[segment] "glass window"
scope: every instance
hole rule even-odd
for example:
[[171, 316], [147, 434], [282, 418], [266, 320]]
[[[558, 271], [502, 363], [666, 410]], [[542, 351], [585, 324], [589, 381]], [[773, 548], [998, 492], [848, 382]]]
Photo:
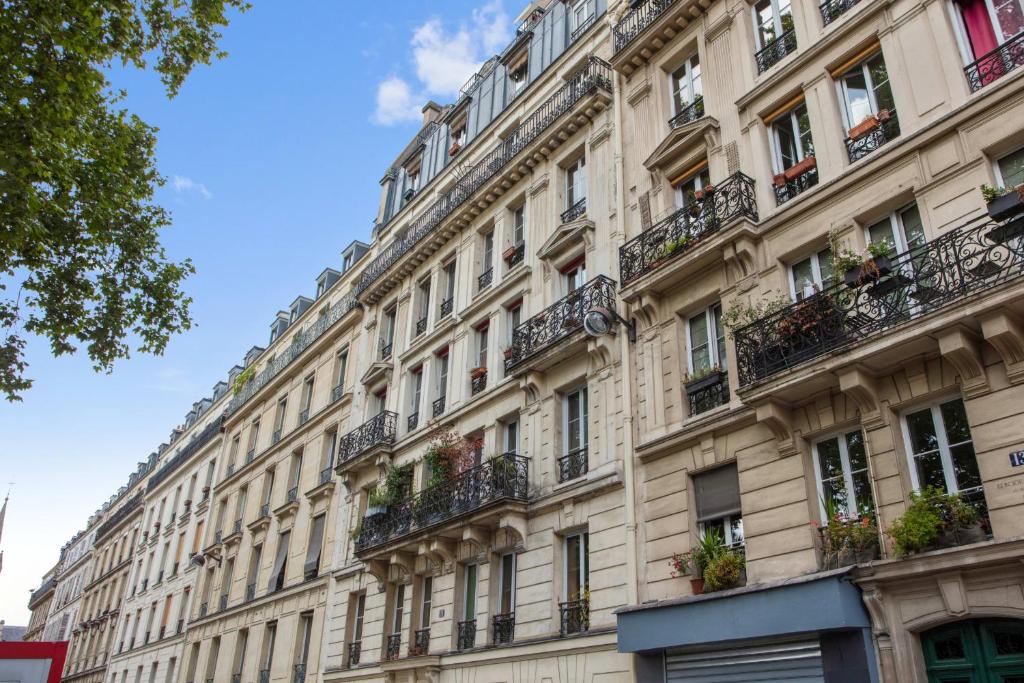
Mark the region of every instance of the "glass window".
[[438, 377], [437, 394], [438, 398], [442, 398], [446, 396], [448, 376], [449, 357], [447, 352], [438, 357]]
[[522, 307], [521, 303], [518, 303], [508, 308], [509, 332], [508, 341], [510, 345], [513, 339], [513, 334], [515, 330], [522, 322]]
[[463, 621], [474, 621], [476, 616], [477, 569], [477, 564], [467, 564], [464, 570], [464, 590]]
[[584, 532], [567, 536], [564, 543], [566, 600], [570, 602], [582, 599], [589, 589], [589, 532]]
[[365, 609], [365, 594], [359, 594], [355, 601], [355, 612], [353, 622], [353, 641], [360, 641], [362, 634]]
[[[819, 492], [822, 502], [831, 502], [838, 512], [850, 518], [874, 514], [874, 508], [869, 471], [863, 433], [860, 429], [817, 442], [814, 446], [815, 466], [819, 484]], [[822, 508], [822, 519], [825, 520], [825, 510]]]
[[519, 420], [511, 420], [505, 424], [505, 452], [510, 453], [519, 453]]
[[853, 67], [837, 79], [844, 119], [847, 129], [852, 128], [883, 109], [893, 111], [895, 107], [886, 67], [881, 51], [872, 57]]
[[518, 245], [523, 243], [525, 238], [525, 205], [522, 205], [513, 210], [513, 244]]
[[697, 510], [697, 520], [701, 535], [716, 531], [726, 544], [732, 546], [742, 546], [744, 542], [743, 528], [737, 470], [735, 465], [726, 465], [692, 476]]
[[1001, 186], [1008, 188], [1014, 188], [1024, 183], [1024, 148], [1023, 148], [1001, 158], [997, 161], [998, 179]]
[[424, 575], [421, 580], [420, 630], [429, 628], [431, 619], [432, 599], [432, 575]]
[[911, 462], [911, 477], [915, 488], [933, 486], [951, 493], [980, 491], [981, 483], [971, 434], [963, 402], [959, 398], [905, 414], [903, 420], [904, 437]]
[[760, 0], [754, 5], [753, 10], [757, 48], [761, 49], [794, 28], [790, 0]]
[[715, 304], [697, 315], [690, 318], [687, 325], [689, 341], [689, 371], [691, 375], [703, 371], [716, 367], [726, 370], [727, 362], [725, 346], [725, 332], [722, 320], [722, 309], [720, 304]]
[[566, 394], [564, 410], [565, 416], [565, 453], [572, 453], [587, 447], [588, 421], [587, 389], [584, 387]]
[[674, 187], [676, 198], [676, 207], [682, 208], [696, 201], [695, 193], [711, 184], [707, 165], [704, 168], [696, 173], [680, 182]]
[[488, 355], [488, 347], [489, 327], [485, 325], [477, 330], [477, 367], [487, 367]]
[[566, 291], [568, 295], [581, 288], [586, 282], [586, 263], [582, 261], [576, 265], [571, 267], [563, 272], [566, 285]]
[[596, 0], [578, 0], [572, 5], [571, 12], [571, 29], [575, 32], [588, 23], [594, 17], [596, 6]]
[[965, 51], [964, 56], [966, 64], [980, 59], [1000, 45], [1024, 30], [1024, 4], [1019, 0], [958, 0], [952, 4], [956, 10], [959, 31]]
[[515, 578], [516, 568], [515, 555], [512, 553], [508, 553], [502, 556], [501, 562], [500, 588], [498, 614], [508, 614], [514, 611], [515, 607]]
[[397, 634], [401, 632], [402, 626], [404, 605], [405, 589], [405, 584], [399, 583], [396, 589], [394, 601], [394, 609], [392, 621], [392, 634]]
[[337, 371], [336, 376], [336, 386], [343, 388], [345, 385], [345, 379], [347, 368], [348, 352], [347, 348], [338, 352], [336, 362]]
[[492, 268], [493, 259], [494, 237], [493, 230], [484, 235], [483, 242], [483, 260], [481, 268], [482, 273], [486, 272]]
[[582, 157], [566, 169], [566, 209], [571, 208], [578, 202], [586, 198], [586, 166], [585, 157]]
[[411, 394], [411, 401], [410, 410], [411, 414], [418, 414], [422, 396], [423, 376], [423, 368], [420, 366], [411, 371], [412, 375], [411, 382], [412, 380], [413, 390]]
[[814, 150], [807, 107], [802, 103], [797, 107], [777, 118], [771, 123], [772, 137], [774, 145], [774, 171], [782, 172], [809, 156], [814, 156]]
[[671, 93], [675, 113], [678, 114], [702, 95], [701, 76], [701, 69], [699, 61], [699, 55], [695, 53], [684, 62], [670, 77]]
[[896, 254], [924, 246], [927, 241], [920, 213], [915, 203], [914, 204], [906, 208], [891, 214], [866, 228], [868, 240], [873, 244], [888, 242]]
[[795, 301], [800, 301], [816, 292], [827, 288], [833, 284], [832, 257], [831, 248], [826, 248], [790, 266], [790, 279], [791, 295]]

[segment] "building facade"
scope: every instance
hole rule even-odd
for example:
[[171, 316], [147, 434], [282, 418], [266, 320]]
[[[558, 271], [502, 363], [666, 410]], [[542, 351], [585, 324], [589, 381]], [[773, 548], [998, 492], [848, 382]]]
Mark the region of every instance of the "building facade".
[[78, 626], [82, 593], [85, 585], [90, 582], [92, 576], [91, 551], [94, 541], [96, 528], [101, 521], [101, 515], [97, 512], [89, 519], [85, 530], [79, 532], [67, 543], [62, 547], [56, 573], [56, 583], [44, 632], [43, 641], [70, 641], [73, 630]]
[[31, 612], [30, 620], [24, 638], [27, 643], [44, 640], [44, 633], [56, 586], [57, 566], [55, 566], [43, 576], [41, 585], [30, 596], [28, 606]]
[[[113, 501], [103, 512], [85, 610], [111, 633], [69, 660], [112, 652], [101, 679], [117, 682], [498, 681], [854, 681], [1017, 680], [1024, 676], [1024, 574], [1020, 514], [1024, 498], [1024, 286], [1024, 195], [990, 188], [1024, 188], [1024, 8], [1019, 0], [837, 0], [798, 6], [779, 0], [554, 0], [528, 4], [508, 46], [471, 77], [453, 104], [426, 104], [421, 128], [382, 177], [380, 207], [369, 242], [353, 242], [316, 280], [316, 290], [275, 315], [266, 347], [255, 346], [155, 455], [132, 489], [137, 508], [129, 523]], [[75, 566], [67, 546], [56, 584], [54, 605]], [[142, 539], [117, 552], [135, 523]]]

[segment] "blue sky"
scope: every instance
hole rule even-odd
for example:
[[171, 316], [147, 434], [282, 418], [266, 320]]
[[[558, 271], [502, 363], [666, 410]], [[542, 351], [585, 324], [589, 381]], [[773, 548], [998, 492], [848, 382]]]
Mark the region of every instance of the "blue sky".
[[198, 273], [186, 283], [196, 327], [172, 341], [163, 357], [136, 356], [117, 365], [112, 375], [94, 374], [85, 356], [51, 358], [46, 344], [32, 339], [26, 352], [35, 384], [21, 404], [0, 404], [0, 495], [14, 482], [0, 548], [4, 553], [0, 584], [0, 618], [11, 624], [28, 624], [27, 594], [58, 557], [59, 549], [182, 419], [194, 401], [206, 395], [253, 344], [265, 345], [273, 315], [300, 294], [312, 295], [315, 277], [326, 267], [340, 265], [340, 251], [354, 239], [367, 240], [379, 200], [379, 177], [419, 127], [419, 110], [428, 98], [448, 103], [478, 65], [506, 44], [521, 3], [510, 0], [362, 3], [338, 0], [275, 1], [253, 0], [254, 9], [234, 19], [222, 43], [229, 57], [193, 73], [177, 99], [168, 101], [157, 79], [148, 73], [116, 72], [115, 83], [129, 90], [127, 107], [158, 128], [158, 165], [167, 182], [157, 199], [173, 212], [174, 224], [162, 237], [172, 259], [192, 258]]

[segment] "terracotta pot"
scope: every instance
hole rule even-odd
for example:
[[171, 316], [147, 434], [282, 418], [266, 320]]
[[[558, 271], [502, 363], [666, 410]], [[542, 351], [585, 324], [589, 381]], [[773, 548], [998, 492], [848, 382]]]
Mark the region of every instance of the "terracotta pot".
[[459, 143], [455, 143], [451, 145], [451, 146], [448, 152], [450, 156], [454, 156], [461, 150], [461, 146]]
[[880, 120], [876, 115], [872, 114], [863, 121], [850, 129], [847, 136], [852, 140], [857, 140], [877, 129], [880, 125]]
[[504, 261], [510, 261], [515, 255], [517, 250], [515, 246], [507, 248], [502, 255]]
[[505, 349], [503, 352], [504, 358], [506, 360], [511, 360], [514, 354], [514, 350], [510, 348], [509, 349]]
[[699, 595], [703, 594], [704, 590], [704, 580], [701, 578], [691, 578], [690, 581], [691, 588], [693, 595]]
[[474, 379], [478, 379], [487, 375], [487, 368], [483, 367], [473, 368], [470, 372], [470, 376]]
[[778, 188], [783, 188], [786, 184], [786, 176], [784, 173], [780, 173], [773, 176], [773, 185]]
[[784, 171], [783, 175], [786, 180], [793, 180], [801, 176], [805, 173], [816, 167], [816, 158], [813, 156], [808, 156]]

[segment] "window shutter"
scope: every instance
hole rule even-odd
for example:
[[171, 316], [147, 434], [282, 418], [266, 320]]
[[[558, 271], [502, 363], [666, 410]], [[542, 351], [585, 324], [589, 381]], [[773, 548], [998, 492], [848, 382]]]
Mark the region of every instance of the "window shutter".
[[700, 522], [740, 513], [740, 498], [736, 465], [732, 464], [722, 467], [694, 476], [695, 495], [697, 506], [697, 521]]
[[318, 571], [320, 564], [325, 523], [325, 515], [320, 515], [314, 519], [313, 529], [311, 535], [304, 566], [304, 571], [307, 575]]
[[290, 536], [290, 532], [283, 532], [280, 536], [274, 563], [268, 585], [268, 590], [273, 591], [278, 581], [278, 578], [283, 571], [287, 555]]

